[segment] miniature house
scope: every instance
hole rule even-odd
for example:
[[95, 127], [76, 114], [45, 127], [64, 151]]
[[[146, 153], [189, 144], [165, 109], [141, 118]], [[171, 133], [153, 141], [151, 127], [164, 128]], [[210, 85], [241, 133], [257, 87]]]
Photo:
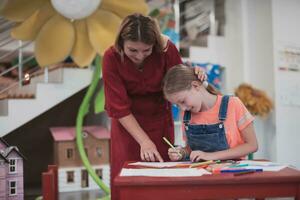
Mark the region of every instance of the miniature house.
[[[54, 140], [54, 161], [58, 168], [58, 188], [59, 192], [64, 192], [88, 190], [92, 190], [99, 189], [99, 187], [93, 180], [89, 175], [82, 163], [79, 153], [77, 149], [76, 140], [76, 129], [73, 127], [54, 127], [49, 129], [50, 130]], [[109, 155], [109, 144], [110, 134], [108, 130], [100, 126], [88, 126], [83, 128], [83, 136], [85, 151], [91, 164], [95, 171], [108, 187], [110, 184], [110, 178]]]
[[19, 151], [17, 147], [13, 146], [9, 146], [9, 145], [4, 139], [0, 138], [0, 200], [23, 200], [24, 198], [24, 192], [23, 169], [23, 161], [24, 157]]

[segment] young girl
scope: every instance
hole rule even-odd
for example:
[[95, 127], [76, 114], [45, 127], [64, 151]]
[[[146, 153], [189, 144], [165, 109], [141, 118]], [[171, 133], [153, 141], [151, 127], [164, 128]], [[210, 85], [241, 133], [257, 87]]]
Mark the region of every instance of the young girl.
[[240, 158], [245, 156], [253, 152], [257, 151], [258, 147], [253, 124], [254, 117], [248, 111], [241, 101], [237, 97], [229, 96], [221, 96], [211, 85], [203, 84], [197, 79], [193, 69], [180, 64], [170, 69], [164, 78], [163, 89], [165, 97], [172, 103], [177, 104], [184, 112], [184, 116], [183, 120], [185, 128], [185, 132], [187, 137], [187, 146], [183, 148], [178, 148], [175, 150], [171, 148], [168, 151], [169, 156], [172, 161], [176, 161], [189, 158], [194, 162], [202, 160], [220, 160]]

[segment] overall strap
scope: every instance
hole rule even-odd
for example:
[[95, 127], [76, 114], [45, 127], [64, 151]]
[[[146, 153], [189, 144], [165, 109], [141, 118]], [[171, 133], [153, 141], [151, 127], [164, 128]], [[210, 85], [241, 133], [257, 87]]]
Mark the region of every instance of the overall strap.
[[228, 104], [230, 96], [231, 95], [224, 95], [222, 98], [220, 107], [219, 112], [219, 119], [220, 121], [224, 121], [226, 120], [227, 112]]
[[191, 118], [191, 112], [190, 111], [185, 111], [184, 113], [183, 122], [185, 125], [189, 125], [188, 124]]

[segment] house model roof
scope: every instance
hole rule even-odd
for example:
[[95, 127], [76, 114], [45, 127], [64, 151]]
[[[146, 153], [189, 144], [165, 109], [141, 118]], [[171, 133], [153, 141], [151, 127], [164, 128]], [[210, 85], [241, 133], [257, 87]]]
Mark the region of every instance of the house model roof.
[[8, 162], [7, 158], [10, 153], [14, 151], [15, 152], [24, 159], [26, 160], [25, 156], [22, 154], [16, 146], [11, 146], [2, 138], [0, 138], [0, 143], [1, 141], [4, 145], [5, 143], [5, 148], [1, 149], [0, 150], [0, 158], [1, 158]]
[[[55, 141], [70, 141], [75, 140], [76, 136], [76, 128], [74, 127], [51, 127], [50, 130], [53, 137]], [[110, 132], [105, 128], [101, 126], [86, 126], [82, 128], [84, 134], [88, 134], [98, 139], [110, 139]]]

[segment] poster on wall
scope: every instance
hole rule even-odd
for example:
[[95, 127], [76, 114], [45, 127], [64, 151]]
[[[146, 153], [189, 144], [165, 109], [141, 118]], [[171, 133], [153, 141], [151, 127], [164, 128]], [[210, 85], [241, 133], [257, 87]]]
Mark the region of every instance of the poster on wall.
[[288, 71], [297, 72], [300, 70], [300, 45], [291, 44], [285, 43], [280, 43], [278, 49], [278, 70], [284, 71]]
[[292, 43], [284, 42], [277, 42], [276, 54], [277, 53], [276, 71], [277, 77], [276, 75], [277, 93], [278, 101], [279, 105], [291, 107], [299, 107], [300, 105], [300, 49], [300, 45]]
[[147, 3], [149, 5], [149, 9], [150, 9], [149, 15], [157, 20], [160, 27], [161, 31], [163, 34], [168, 36], [175, 45], [179, 45], [179, 34], [175, 29], [176, 21], [175, 19], [174, 4], [172, 0], [148, 0]]

